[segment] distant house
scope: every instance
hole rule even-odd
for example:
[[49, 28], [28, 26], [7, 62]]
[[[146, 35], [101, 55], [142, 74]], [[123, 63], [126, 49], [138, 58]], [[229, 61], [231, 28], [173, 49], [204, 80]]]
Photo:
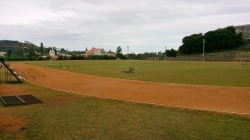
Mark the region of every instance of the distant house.
[[6, 52], [0, 52], [0, 56], [3, 56], [7, 54]]
[[243, 39], [247, 39], [250, 40], [250, 24], [245, 24], [247, 25], [243, 25], [235, 26], [235, 28], [237, 33], [241, 32], [242, 34]]
[[52, 58], [55, 60], [58, 60], [58, 55], [56, 55]]
[[117, 57], [115, 56], [117, 55], [113, 52], [110, 51], [106, 54], [109, 56]]
[[53, 49], [50, 49], [49, 53], [49, 57], [50, 55], [52, 59], [55, 59], [55, 53]]
[[84, 54], [87, 55], [106, 55], [107, 54], [104, 50], [104, 49], [97, 48], [93, 48], [91, 49]]

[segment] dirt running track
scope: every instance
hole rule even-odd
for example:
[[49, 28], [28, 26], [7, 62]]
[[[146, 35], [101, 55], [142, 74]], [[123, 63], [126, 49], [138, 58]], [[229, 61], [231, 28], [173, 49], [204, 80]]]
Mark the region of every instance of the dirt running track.
[[101, 77], [75, 73], [28, 65], [23, 63], [11, 63], [11, 66], [19, 70], [23, 70], [29, 68], [34, 68], [46, 75], [44, 79], [38, 77], [35, 79], [28, 77], [27, 80], [36, 84], [60, 90], [68, 91], [79, 94], [115, 99], [123, 100], [128, 101], [141, 102], [160, 105], [194, 109], [203, 110], [207, 110], [219, 112], [224, 112], [242, 114], [250, 115], [250, 88], [232, 87], [208, 86], [188, 85], [165, 83], [148, 82], [129, 80], [110, 78]]

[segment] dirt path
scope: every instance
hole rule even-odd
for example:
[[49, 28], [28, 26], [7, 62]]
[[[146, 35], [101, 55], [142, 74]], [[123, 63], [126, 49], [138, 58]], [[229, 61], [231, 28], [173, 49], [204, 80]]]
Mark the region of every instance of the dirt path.
[[23, 70], [29, 68], [34, 68], [40, 71], [47, 76], [44, 78], [38, 78], [34, 79], [28, 76], [28, 80], [34, 83], [39, 85], [57, 89], [69, 91], [74, 93], [100, 97], [131, 101], [149, 103], [177, 107], [194, 109], [215, 111], [220, 112], [227, 112], [241, 114], [246, 114], [250, 115], [250, 88], [230, 87], [209, 86], [189, 85], [185, 85], [164, 83], [148, 82], [108, 78], [101, 77], [74, 73], [58, 70], [51, 69], [28, 65], [23, 63], [11, 63], [12, 66], [19, 70]]

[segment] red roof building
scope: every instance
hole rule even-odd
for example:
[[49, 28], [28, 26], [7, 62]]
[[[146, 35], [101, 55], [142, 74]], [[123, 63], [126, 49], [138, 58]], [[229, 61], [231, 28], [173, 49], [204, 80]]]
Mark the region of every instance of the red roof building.
[[96, 48], [92, 48], [92, 49], [86, 52], [85, 55], [106, 55], [106, 51], [105, 53], [104, 49]]

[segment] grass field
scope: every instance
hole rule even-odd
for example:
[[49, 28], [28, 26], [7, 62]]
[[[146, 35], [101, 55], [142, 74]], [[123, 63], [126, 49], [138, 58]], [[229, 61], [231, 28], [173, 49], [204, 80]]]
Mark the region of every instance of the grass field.
[[[171, 83], [188, 84], [205, 85], [228, 86], [246, 87], [250, 87], [250, 81], [249, 83], [250, 75], [250, 65], [240, 65], [240, 63], [210, 62], [189, 62], [155, 61], [134, 61], [114, 60], [106, 61], [102, 60], [98, 61], [85, 60], [81, 61], [46, 61], [32, 62], [28, 62], [29, 64], [34, 65], [69, 71], [100, 76], [117, 78], [138, 80], [147, 81], [162, 82]], [[122, 66], [133, 67], [137, 67], [140, 73], [134, 74], [122, 73], [120, 70]], [[60, 62], [62, 67], [60, 69]], [[66, 65], [71, 67], [69, 69]]]
[[25, 106], [20, 106], [4, 107], [2, 103], [0, 106], [0, 114], [3, 115], [9, 114], [17, 118], [30, 120], [30, 123], [26, 126], [22, 126], [20, 130], [13, 132], [6, 132], [0, 128], [0, 138], [3, 139], [83, 139], [210, 139], [249, 139], [250, 135], [250, 118], [242, 116], [224, 114], [202, 111], [197, 111], [151, 105], [104, 99], [94, 98], [47, 89], [28, 84], [20, 84], [18, 85], [14, 85], [20, 87], [44, 101], [42, 104], [29, 105]]
[[[182, 139], [226, 139], [250, 139], [250, 120], [249, 116], [243, 116], [228, 114], [217, 113], [206, 111], [199, 111], [151, 105], [121, 101], [89, 97], [48, 89], [26, 83], [24, 84], [13, 84], [13, 86], [17, 86], [24, 90], [26, 93], [30, 93], [42, 100], [43, 104], [38, 104], [23, 106], [17, 106], [5, 107], [1, 102], [0, 107], [0, 117], [5, 115], [25, 120], [29, 120], [28, 123], [16, 131], [9, 132], [4, 129], [16, 125], [16, 121], [8, 125], [2, 125], [1, 122], [6, 121], [3, 119], [0, 120], [0, 139], [91, 139]], [[59, 69], [59, 63], [63, 66], [68, 65], [71, 69], [64, 67], [60, 69], [64, 70], [101, 76], [128, 79], [162, 82], [189, 84], [219, 85], [224, 86], [230, 86], [249, 87], [250, 72], [250, 66], [236, 63], [204, 62], [169, 62], [147, 61], [124, 61], [75, 61], [31, 62], [24, 62], [34, 65]], [[140, 72], [136, 74], [121, 73], [120, 66], [137, 66]], [[4, 69], [0, 69], [2, 73]]]

